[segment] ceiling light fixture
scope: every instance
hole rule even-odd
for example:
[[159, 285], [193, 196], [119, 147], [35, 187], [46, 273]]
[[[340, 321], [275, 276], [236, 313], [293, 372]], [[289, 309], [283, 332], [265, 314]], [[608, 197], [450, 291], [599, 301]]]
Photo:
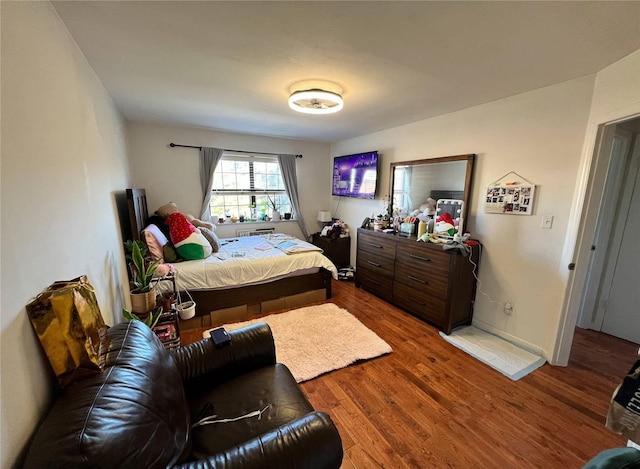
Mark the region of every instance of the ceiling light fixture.
[[290, 96], [288, 102], [290, 108], [298, 112], [312, 114], [329, 114], [338, 112], [343, 108], [344, 104], [342, 96], [336, 93], [319, 89], [307, 89], [293, 92]]

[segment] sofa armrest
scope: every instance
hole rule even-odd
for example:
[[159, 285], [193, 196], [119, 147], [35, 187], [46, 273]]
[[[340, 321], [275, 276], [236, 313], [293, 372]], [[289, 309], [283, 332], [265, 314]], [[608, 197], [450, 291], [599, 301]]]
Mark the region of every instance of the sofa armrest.
[[174, 469], [206, 469], [223, 468], [262, 469], [267, 467], [271, 469], [339, 468], [343, 458], [343, 452], [342, 443], [338, 432], [330, 417], [326, 413], [315, 411], [303, 417], [276, 428], [260, 436], [205, 459], [190, 462], [175, 466]]
[[259, 323], [229, 332], [231, 339], [230, 344], [221, 348], [216, 348], [211, 339], [204, 339], [189, 345], [175, 349], [170, 352], [182, 375], [183, 381], [187, 383], [210, 377], [216, 382], [223, 381], [233, 376], [239, 375], [260, 367], [275, 364], [275, 346], [270, 327], [265, 323]]

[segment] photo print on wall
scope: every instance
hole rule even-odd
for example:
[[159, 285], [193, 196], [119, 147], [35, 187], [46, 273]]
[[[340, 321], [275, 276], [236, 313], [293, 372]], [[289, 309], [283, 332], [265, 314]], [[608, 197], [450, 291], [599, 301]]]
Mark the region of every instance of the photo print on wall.
[[517, 182], [506, 182], [506, 183], [487, 185], [485, 197], [485, 213], [494, 213], [518, 215], [532, 215], [533, 211], [533, 204], [535, 188], [535, 184], [524, 184]]

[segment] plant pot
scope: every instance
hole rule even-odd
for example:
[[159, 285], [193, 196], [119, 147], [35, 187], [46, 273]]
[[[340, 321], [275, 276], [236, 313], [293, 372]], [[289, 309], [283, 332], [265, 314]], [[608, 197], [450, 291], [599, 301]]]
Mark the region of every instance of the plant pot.
[[154, 309], [156, 302], [156, 293], [155, 289], [144, 293], [139, 293], [136, 289], [131, 291], [130, 295], [132, 306], [132, 312], [133, 312], [139, 315], [139, 313], [147, 313], [153, 309]]
[[195, 307], [196, 305], [194, 301], [188, 301], [183, 303], [178, 304], [176, 308], [178, 312], [181, 319], [186, 320], [193, 318], [195, 315]]
[[156, 301], [156, 307], [162, 307], [164, 312], [170, 311], [172, 305], [175, 301], [176, 297], [175, 293], [170, 292], [159, 295]]
[[287, 211], [284, 215], [284, 219], [286, 220], [290, 220], [292, 216], [292, 213], [288, 212]]
[[275, 221], [279, 221], [281, 217], [280, 212], [277, 210], [273, 210], [272, 213], [272, 220]]

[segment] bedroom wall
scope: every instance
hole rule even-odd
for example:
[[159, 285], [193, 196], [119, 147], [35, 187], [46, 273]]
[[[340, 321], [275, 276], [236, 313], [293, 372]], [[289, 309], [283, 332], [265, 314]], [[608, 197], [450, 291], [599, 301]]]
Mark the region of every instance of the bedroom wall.
[[122, 305], [121, 279], [126, 277], [114, 194], [130, 185], [124, 122], [107, 94], [48, 2], [1, 2], [2, 105], [1, 220], [2, 259], [1, 274], [0, 346], [1, 352], [1, 467], [12, 467], [49, 404], [51, 395], [51, 372], [25, 311], [25, 304], [51, 282], [86, 274], [95, 287], [99, 303], [106, 321], [113, 324], [112, 311], [118, 315]]
[[[146, 189], [148, 207], [150, 212], [171, 201], [175, 202], [182, 212], [198, 216], [202, 203], [202, 194], [199, 179], [198, 149], [168, 147], [170, 142], [186, 145], [226, 148], [238, 150], [295, 154], [302, 154], [303, 158], [297, 160], [297, 172], [299, 184], [299, 198], [306, 224], [311, 233], [320, 230], [316, 219], [318, 210], [327, 208], [330, 194], [330, 148], [328, 144], [216, 131], [207, 129], [138, 122], [129, 124], [128, 129], [133, 186]], [[277, 231], [303, 237], [296, 222], [283, 221], [278, 223], [256, 224], [242, 223], [218, 225], [219, 237], [236, 237], [236, 230], [257, 227], [275, 226]]]
[[[474, 324], [547, 356], [552, 326], [559, 316], [568, 275], [567, 267], [560, 262], [590, 106], [595, 76], [589, 76], [442, 116], [333, 144], [331, 154], [338, 155], [377, 149], [382, 153], [382, 172], [378, 199], [374, 201], [333, 198], [332, 209], [339, 204], [339, 214], [352, 226], [359, 225], [363, 218], [383, 209], [382, 196], [388, 192], [390, 162], [472, 153], [477, 153], [473, 182], [470, 216], [466, 227], [484, 246], [479, 272], [481, 293], [476, 294]], [[536, 184], [535, 207], [532, 217], [483, 213], [484, 187], [510, 171], [514, 171]], [[554, 215], [552, 230], [540, 228], [541, 215]], [[502, 312], [506, 301], [514, 303], [514, 313], [509, 317]], [[355, 263], [356, 241], [352, 239], [352, 263]]]

